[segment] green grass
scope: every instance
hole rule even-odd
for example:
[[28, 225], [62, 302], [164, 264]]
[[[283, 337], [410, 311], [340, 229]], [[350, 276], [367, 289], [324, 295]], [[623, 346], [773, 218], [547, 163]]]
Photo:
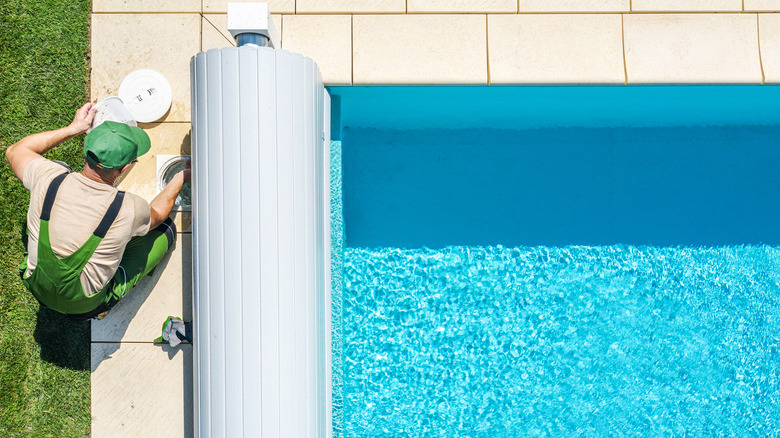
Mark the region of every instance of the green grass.
[[[61, 437], [89, 436], [90, 425], [89, 322], [75, 323], [41, 307], [21, 284], [15, 270], [22, 260], [23, 245], [20, 240], [30, 195], [14, 176], [4, 157], [0, 155], [0, 292], [0, 436]], [[87, 67], [90, 1], [86, 0], [3, 0], [0, 4], [0, 152], [26, 135], [65, 126], [71, 121], [75, 110], [87, 100]], [[50, 153], [47, 157], [66, 161], [78, 171], [83, 165], [81, 147], [83, 136], [67, 142]]]

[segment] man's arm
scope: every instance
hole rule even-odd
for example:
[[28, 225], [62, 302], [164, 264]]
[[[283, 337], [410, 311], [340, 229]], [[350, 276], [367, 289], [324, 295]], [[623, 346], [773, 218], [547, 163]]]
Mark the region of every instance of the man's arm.
[[190, 169], [185, 169], [184, 171], [178, 172], [156, 197], [150, 202], [151, 212], [151, 222], [150, 229], [153, 229], [160, 225], [170, 214], [175, 204], [175, 201], [184, 183], [190, 181]]
[[34, 134], [26, 137], [6, 149], [5, 155], [16, 177], [22, 182], [24, 171], [29, 163], [34, 159], [41, 158], [43, 154], [65, 141], [87, 131], [91, 125], [96, 112], [93, 108], [93, 103], [88, 103], [77, 110], [72, 123], [66, 127], [55, 130]]

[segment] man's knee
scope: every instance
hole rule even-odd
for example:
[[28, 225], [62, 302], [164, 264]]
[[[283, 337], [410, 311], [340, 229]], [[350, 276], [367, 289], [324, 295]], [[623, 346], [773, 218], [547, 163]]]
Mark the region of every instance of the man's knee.
[[177, 231], [175, 224], [170, 217], [165, 219], [155, 230], [162, 233], [166, 236], [168, 244], [168, 250], [170, 250], [175, 242], [176, 241]]

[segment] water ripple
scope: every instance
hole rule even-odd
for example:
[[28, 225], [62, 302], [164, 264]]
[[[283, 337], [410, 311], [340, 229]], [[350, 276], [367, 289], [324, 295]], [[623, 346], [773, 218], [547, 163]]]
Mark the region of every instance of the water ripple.
[[671, 436], [770, 436], [780, 429], [780, 355], [780, 249], [767, 246], [704, 248], [607, 247], [507, 248], [500, 247], [450, 247], [442, 250], [364, 249], [346, 248], [344, 254], [344, 437], [358, 437]]

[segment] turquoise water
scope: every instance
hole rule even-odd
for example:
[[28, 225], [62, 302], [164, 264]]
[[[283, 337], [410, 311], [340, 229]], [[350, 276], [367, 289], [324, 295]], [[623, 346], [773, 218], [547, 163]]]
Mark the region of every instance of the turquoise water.
[[774, 436], [780, 427], [780, 282], [780, 249], [766, 246], [715, 248], [604, 247], [450, 247], [439, 250], [383, 248], [374, 250], [347, 248], [344, 254], [344, 395], [345, 435], [351, 437], [688, 436]]
[[333, 154], [342, 172], [334, 171], [334, 209], [343, 207], [343, 215], [334, 215], [334, 241], [345, 247], [333, 257], [341, 271], [340, 300], [334, 307], [334, 339], [341, 339], [334, 354], [334, 375], [344, 372], [334, 391], [334, 426], [339, 437], [777, 436], [780, 425], [780, 237], [780, 171], [780, 87], [408, 87], [331, 89], [338, 111]]
[[337, 438], [343, 436], [344, 419], [343, 414], [343, 389], [344, 385], [343, 348], [343, 255], [343, 245], [344, 235], [342, 205], [341, 154], [341, 141], [332, 141], [330, 148], [330, 176], [331, 220], [331, 337], [332, 411], [333, 436]]

